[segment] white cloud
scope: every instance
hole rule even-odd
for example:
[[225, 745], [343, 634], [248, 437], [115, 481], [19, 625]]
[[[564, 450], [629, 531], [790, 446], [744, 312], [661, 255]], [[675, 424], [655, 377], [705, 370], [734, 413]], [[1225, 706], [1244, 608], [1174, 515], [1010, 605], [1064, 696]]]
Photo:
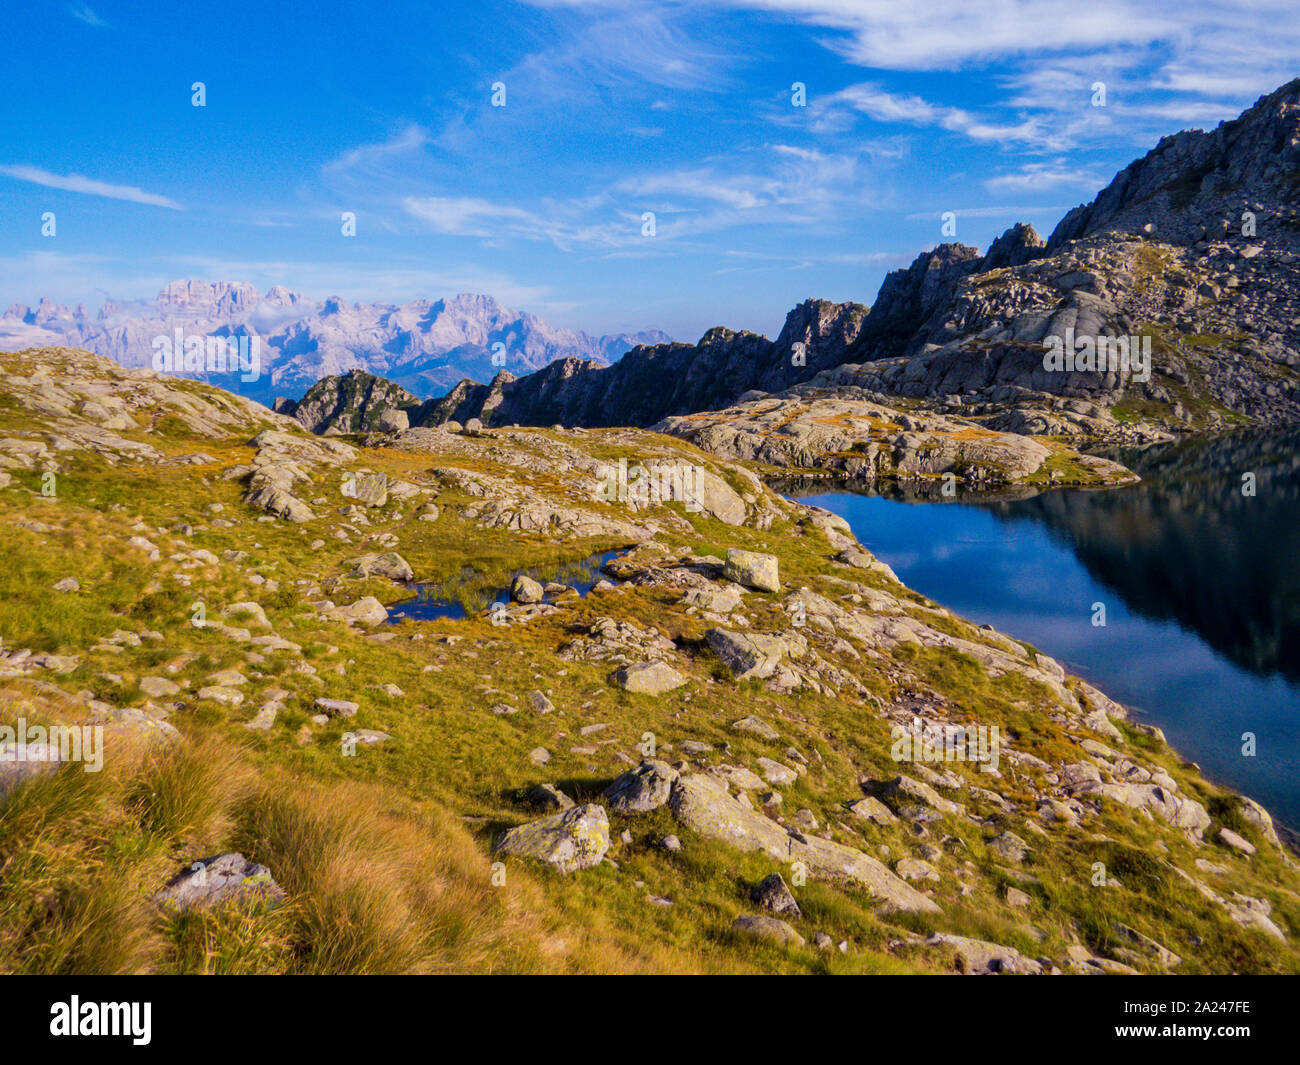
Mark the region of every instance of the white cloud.
[[358, 146], [349, 150], [327, 163], [322, 169], [325, 174], [338, 174], [350, 172], [370, 172], [393, 160], [415, 153], [429, 142], [428, 133], [419, 125], [411, 124], [395, 136], [386, 141]]
[[1078, 187], [1094, 192], [1105, 186], [1110, 180], [1094, 172], [1063, 161], [1026, 164], [1019, 172], [999, 175], [984, 181], [984, 188], [992, 194], [1040, 192], [1056, 188]]
[[478, 198], [425, 196], [427, 197], [408, 197], [402, 202], [405, 209], [413, 216], [425, 222], [436, 231], [447, 235], [489, 237], [498, 234], [504, 225], [517, 232], [518, 227], [530, 227], [537, 231], [541, 229], [540, 220], [526, 210]]
[[980, 142], [1047, 144], [1055, 143], [1056, 137], [1035, 118], [1023, 117], [1013, 122], [990, 121], [961, 108], [933, 104], [919, 96], [890, 93], [875, 83], [860, 83], [846, 88], [814, 102], [814, 122], [826, 129], [843, 129], [845, 112], [855, 112], [881, 123], [901, 123], [918, 127], [936, 127], [963, 135]]
[[[1039, 216], [1047, 214], [1059, 214], [1071, 208], [1068, 206], [1056, 205], [1030, 207], [1022, 206], [993, 206], [957, 209], [952, 212], [959, 218], [974, 219]], [[943, 212], [935, 210], [907, 214], [904, 219], [911, 221], [941, 220]]]
[[69, 8], [73, 17], [91, 26], [98, 28], [105, 28], [109, 25], [103, 20], [85, 3], [75, 3]]
[[115, 185], [78, 175], [58, 175], [36, 167], [20, 166], [0, 166], [0, 173], [16, 179], [51, 188], [177, 210], [182, 210], [181, 205], [168, 197], [146, 192], [137, 187]]

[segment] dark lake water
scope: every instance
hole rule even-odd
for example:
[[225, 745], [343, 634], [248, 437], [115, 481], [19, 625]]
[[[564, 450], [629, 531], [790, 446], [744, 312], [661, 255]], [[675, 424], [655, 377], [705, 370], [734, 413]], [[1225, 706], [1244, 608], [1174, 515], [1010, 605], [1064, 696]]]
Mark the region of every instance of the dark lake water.
[[[971, 494], [953, 500], [896, 492], [892, 497], [836, 492], [785, 491], [845, 517], [862, 543], [893, 567], [902, 582], [967, 618], [1031, 642], [1129, 707], [1135, 720], [1159, 725], [1182, 756], [1198, 763], [1209, 777], [1262, 802], [1289, 829], [1300, 828], [1300, 433], [1283, 436], [1239, 435], [1114, 456], [1144, 477], [1142, 484], [1109, 491], [1059, 491], [999, 502]], [[1254, 733], [1256, 755], [1243, 755], [1243, 733]], [[1105, 604], [1105, 627], [1093, 625], [1095, 603]], [[1254, 473], [1255, 495], [1242, 494], [1244, 473]]]

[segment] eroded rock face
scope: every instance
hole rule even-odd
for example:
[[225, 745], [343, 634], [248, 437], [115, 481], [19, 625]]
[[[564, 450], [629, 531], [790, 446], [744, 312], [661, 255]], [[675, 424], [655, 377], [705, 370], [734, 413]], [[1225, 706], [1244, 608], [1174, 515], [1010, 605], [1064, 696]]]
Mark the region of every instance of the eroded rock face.
[[566, 874], [596, 865], [602, 860], [610, 845], [608, 817], [603, 807], [595, 804], [583, 804], [509, 830], [496, 846], [496, 851], [541, 861]]

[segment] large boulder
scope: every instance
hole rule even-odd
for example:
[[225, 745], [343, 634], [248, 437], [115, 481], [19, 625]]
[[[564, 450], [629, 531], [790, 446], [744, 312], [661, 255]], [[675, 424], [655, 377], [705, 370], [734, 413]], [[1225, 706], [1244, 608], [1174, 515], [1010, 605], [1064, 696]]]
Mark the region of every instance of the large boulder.
[[705, 634], [710, 647], [737, 680], [762, 679], [770, 677], [775, 673], [783, 658], [791, 649], [790, 643], [785, 637], [769, 634], [738, 632], [721, 629], [712, 629]]
[[513, 579], [510, 588], [510, 598], [515, 602], [521, 604], [536, 604], [542, 602], [544, 595], [544, 591], [541, 584], [525, 574], [518, 574]]
[[810, 876], [853, 887], [882, 902], [887, 909], [936, 913], [941, 909], [926, 896], [915, 890], [875, 859], [859, 850], [817, 837], [789, 832], [767, 817], [732, 798], [722, 780], [702, 774], [682, 776], [673, 786], [668, 806], [681, 824], [702, 836], [728, 844], [746, 852], [759, 852], [783, 863], [802, 862]]
[[776, 556], [731, 548], [727, 552], [723, 574], [724, 578], [760, 591], [778, 592], [780, 588], [778, 573], [778, 560]]
[[679, 773], [665, 762], [647, 759], [615, 780], [604, 793], [610, 800], [610, 808], [618, 814], [649, 812], [664, 805], [668, 800], [673, 783], [679, 778]]
[[348, 563], [352, 568], [355, 575], [359, 577], [380, 576], [396, 581], [405, 582], [414, 580], [414, 572], [412, 567], [400, 554], [390, 551], [379, 553], [370, 553], [351, 559]]
[[661, 661], [650, 661], [624, 667], [613, 674], [613, 682], [627, 691], [653, 695], [658, 695], [677, 688], [685, 684], [687, 679], [675, 669]]
[[545, 863], [565, 874], [596, 865], [602, 860], [610, 845], [608, 816], [602, 806], [594, 804], [583, 804], [509, 830], [496, 845], [497, 852], [531, 858]]

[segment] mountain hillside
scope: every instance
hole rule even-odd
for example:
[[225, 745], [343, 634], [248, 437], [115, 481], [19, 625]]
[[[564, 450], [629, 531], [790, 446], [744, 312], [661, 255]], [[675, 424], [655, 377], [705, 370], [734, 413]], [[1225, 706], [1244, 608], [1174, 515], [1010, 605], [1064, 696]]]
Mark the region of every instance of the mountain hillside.
[[[37, 349], [0, 356], [0, 519], [7, 559], [0, 580], [0, 971], [15, 973], [687, 972], [1077, 974], [1296, 972], [1300, 869], [1263, 806], [1208, 781], [1149, 725], [1035, 647], [964, 619], [904, 586], [832, 513], [780, 497], [743, 463], [703, 452], [685, 440], [637, 429], [393, 428], [344, 441], [310, 435], [293, 420], [205, 384], [123, 367], [84, 351]], [[102, 728], [102, 772], [40, 752], [27, 727]], [[360, 379], [351, 395], [364, 407], [376, 389]]]

